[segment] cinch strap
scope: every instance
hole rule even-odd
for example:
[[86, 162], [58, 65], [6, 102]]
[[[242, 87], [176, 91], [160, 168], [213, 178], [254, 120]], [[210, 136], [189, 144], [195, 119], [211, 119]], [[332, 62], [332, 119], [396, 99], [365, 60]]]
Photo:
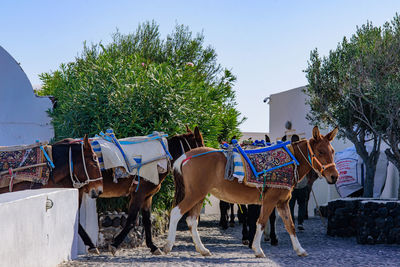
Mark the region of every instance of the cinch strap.
[[54, 169], [55, 167], [54, 163], [52, 161], [47, 153], [43, 147], [44, 146], [40, 146], [40, 148], [42, 151], [46, 159], [52, 168]]

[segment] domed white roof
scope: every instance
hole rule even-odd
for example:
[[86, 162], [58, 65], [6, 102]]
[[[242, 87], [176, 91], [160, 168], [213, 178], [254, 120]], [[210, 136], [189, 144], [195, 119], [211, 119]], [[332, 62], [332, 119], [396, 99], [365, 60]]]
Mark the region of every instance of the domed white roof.
[[48, 141], [55, 135], [51, 124], [51, 120], [46, 111], [52, 108], [52, 104], [49, 98], [35, 96], [31, 83], [22, 69], [14, 59], [5, 49], [0, 46], [0, 146], [4, 146], [34, 143], [36, 140], [43, 141]]

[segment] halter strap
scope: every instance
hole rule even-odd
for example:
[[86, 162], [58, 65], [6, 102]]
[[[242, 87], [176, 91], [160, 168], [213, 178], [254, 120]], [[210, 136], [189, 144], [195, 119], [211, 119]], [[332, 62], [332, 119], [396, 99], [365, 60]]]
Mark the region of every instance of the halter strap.
[[[337, 165], [333, 162], [324, 165], [318, 160], [313, 151], [308, 140], [307, 141], [307, 146], [308, 160], [310, 161], [307, 161], [307, 158], [305, 158], [308, 163], [309, 163], [313, 170], [317, 172], [320, 176], [323, 176], [323, 173], [327, 168], [336, 166]], [[314, 163], [316, 162], [321, 168], [318, 170], [317, 170]], [[303, 154], [300, 149], [298, 150], [302, 153], [303, 157], [305, 157]]]
[[71, 145], [69, 148], [69, 165], [70, 177], [74, 188], [81, 188], [91, 182], [100, 181], [98, 180], [103, 180], [103, 177], [101, 176], [97, 178], [93, 179], [91, 179], [87, 172], [86, 163], [84, 155], [84, 148], [82, 142], [81, 144], [82, 160], [86, 177], [87, 179], [85, 182], [81, 182], [73, 172], [73, 167], [72, 152]]

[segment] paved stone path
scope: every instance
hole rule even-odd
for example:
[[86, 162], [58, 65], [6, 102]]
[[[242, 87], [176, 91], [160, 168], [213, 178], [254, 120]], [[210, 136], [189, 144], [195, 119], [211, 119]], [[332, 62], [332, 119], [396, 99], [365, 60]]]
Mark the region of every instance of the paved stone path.
[[[192, 266], [325, 266], [400, 266], [400, 245], [357, 245], [355, 238], [334, 238], [327, 236], [325, 228], [319, 219], [315, 218], [305, 221], [305, 231], [298, 233], [299, 241], [310, 256], [301, 258], [293, 251], [289, 236], [286, 231], [281, 220], [277, 220], [277, 233], [280, 245], [274, 247], [263, 241], [262, 245], [266, 258], [255, 258], [253, 251], [241, 244], [241, 228], [238, 224], [233, 228], [222, 230], [218, 227], [218, 221], [216, 216], [202, 216], [199, 228], [199, 233], [205, 246], [214, 254], [209, 257], [204, 257], [196, 252], [189, 231], [178, 231], [175, 245], [171, 253], [167, 255], [153, 256], [145, 245], [135, 249], [119, 249], [115, 258], [108, 252], [102, 252], [100, 256], [82, 256], [75, 260], [60, 265], [60, 267], [76, 266], [80, 267], [93, 266], [114, 266], [118, 267], [127, 266], [173, 266], [177, 267]], [[155, 244], [162, 248], [167, 235], [155, 238]]]

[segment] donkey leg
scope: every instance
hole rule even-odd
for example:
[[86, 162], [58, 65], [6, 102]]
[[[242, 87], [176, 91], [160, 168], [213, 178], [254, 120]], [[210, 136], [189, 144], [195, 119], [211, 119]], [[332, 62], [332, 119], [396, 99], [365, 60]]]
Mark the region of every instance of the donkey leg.
[[171, 210], [169, 226], [167, 241], [163, 248], [164, 253], [169, 253], [172, 249], [173, 246], [175, 242], [177, 225], [179, 221], [182, 217], [184, 213], [182, 213], [180, 208], [179, 205], [178, 205]]
[[229, 225], [230, 227], [234, 227], [235, 225], [234, 218], [235, 220], [234, 208], [234, 204], [230, 203], [229, 202], [230, 212], [231, 212], [230, 217]]
[[249, 236], [249, 248], [252, 248], [252, 246], [256, 231], [257, 227], [256, 226], [257, 220], [260, 216], [261, 205], [251, 204], [249, 205], [248, 206], [248, 216]]
[[293, 248], [299, 257], [300, 256], [306, 256], [308, 255], [306, 251], [302, 248], [296, 236], [295, 229], [295, 227], [290, 213], [290, 209], [287, 201], [279, 203], [278, 203], [277, 207], [279, 214], [283, 220], [285, 225], [285, 227], [290, 236]]
[[199, 234], [197, 230], [198, 222], [198, 217], [200, 213], [202, 207], [203, 201], [201, 201], [198, 203], [190, 210], [188, 215], [186, 219], [187, 224], [191, 232], [192, 238], [195, 245], [196, 250], [203, 256], [210, 256], [211, 252], [206, 248], [205, 247], [201, 241]]
[[151, 210], [152, 196], [148, 198], [147, 198], [144, 203], [142, 207], [142, 216], [145, 233], [146, 243], [147, 247], [149, 248], [153, 255], [161, 255], [162, 253], [160, 249], [156, 246], [154, 244], [152, 240], [152, 234], [151, 227], [152, 229], [151, 218]]
[[94, 253], [100, 255], [100, 253], [96, 246], [93, 243], [91, 239], [81, 224], [79, 222], [78, 233], [85, 245], [89, 247], [88, 250], [89, 253]]
[[275, 207], [271, 214], [269, 218], [270, 230], [270, 234], [271, 244], [272, 246], [276, 246], [278, 245], [278, 241], [276, 233], [276, 214]]
[[220, 200], [219, 204], [220, 210], [220, 218], [219, 227], [220, 225], [222, 229], [225, 230], [228, 228], [228, 205], [229, 205], [228, 203], [221, 200]]
[[175, 242], [177, 225], [179, 221], [185, 213], [192, 209], [196, 204], [200, 201], [205, 198], [206, 193], [196, 192], [199, 194], [197, 195], [187, 193], [183, 200], [175, 207], [171, 210], [169, 228], [168, 234], [167, 241], [163, 248], [164, 253], [169, 253], [172, 249], [173, 246]]
[[268, 219], [275, 205], [275, 203], [271, 200], [266, 202], [264, 199], [264, 202], [261, 208], [261, 210], [259, 218], [257, 222], [257, 226], [256, 231], [253, 242], [252, 243], [252, 248], [255, 252], [256, 257], [265, 257], [265, 255], [262, 249], [261, 248], [261, 240], [265, 226], [268, 221]]
[[242, 233], [242, 244], [247, 246], [250, 244], [249, 239], [248, 219], [248, 209], [246, 205], [241, 205], [241, 210], [238, 211], [238, 214], [241, 214], [242, 224], [243, 224]]
[[121, 244], [132, 228], [134, 228], [138, 213], [142, 204], [144, 200], [144, 196], [141, 194], [137, 194], [133, 196], [131, 196], [131, 198], [129, 212], [128, 218], [125, 226], [118, 235], [114, 238], [113, 242], [109, 247], [109, 248], [114, 256], [115, 254], [117, 249], [120, 244]]

